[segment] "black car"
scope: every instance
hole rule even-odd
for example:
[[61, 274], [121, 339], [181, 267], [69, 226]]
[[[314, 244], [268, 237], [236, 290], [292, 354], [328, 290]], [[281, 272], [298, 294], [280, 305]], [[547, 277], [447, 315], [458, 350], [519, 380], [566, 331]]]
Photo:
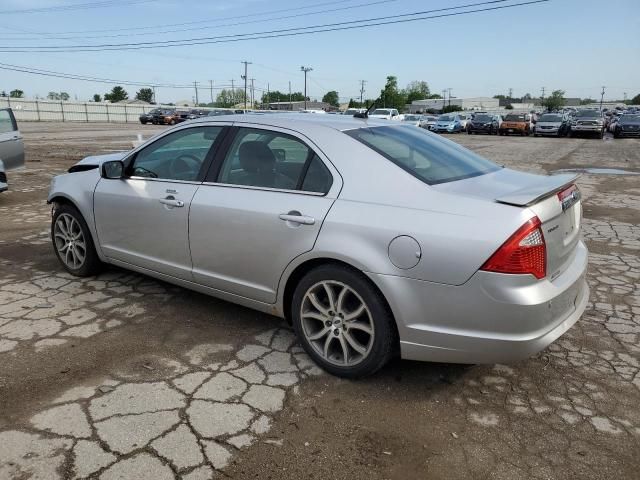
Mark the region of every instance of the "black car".
[[142, 114], [139, 116], [139, 120], [142, 124], [153, 123], [154, 114], [155, 115], [160, 113], [161, 109], [153, 109], [148, 112]]
[[485, 133], [491, 135], [497, 135], [499, 131], [499, 123], [497, 117], [492, 115], [484, 114], [476, 114], [471, 121], [467, 122], [467, 134], [480, 133]]
[[192, 109], [188, 112], [187, 119], [194, 119], [202, 117], [207, 116], [209, 112], [208, 110], [198, 109]]
[[626, 136], [640, 136], [640, 114], [625, 114], [620, 116], [620, 117], [616, 124], [613, 134], [614, 134], [614, 138], [618, 138]]

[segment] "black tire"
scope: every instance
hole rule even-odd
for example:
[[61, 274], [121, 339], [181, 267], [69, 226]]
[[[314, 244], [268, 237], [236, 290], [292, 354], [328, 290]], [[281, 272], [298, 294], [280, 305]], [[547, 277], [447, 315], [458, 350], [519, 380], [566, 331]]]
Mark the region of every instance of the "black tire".
[[169, 125], [175, 125], [176, 123], [176, 122], [173, 118], [171, 121], [170, 119]]
[[158, 123], [158, 121], [154, 119], [153, 121], [152, 119], [152, 124], [155, 125], [159, 124]]
[[469, 129], [468, 128], [467, 132], [470, 136], [473, 132]]
[[145, 125], [147, 122], [142, 120], [140, 120], [141, 124]]
[[[362, 274], [349, 268], [337, 265], [322, 265], [308, 272], [299, 282], [292, 297], [291, 312], [293, 327], [303, 348], [318, 365], [331, 374], [345, 378], [359, 378], [371, 375], [380, 369], [392, 358], [398, 345], [397, 333], [393, 317], [386, 303], [377, 290]], [[330, 362], [317, 352], [306, 337], [303, 330], [301, 314], [302, 303], [307, 292], [314, 286], [323, 281], [330, 281], [339, 282], [347, 286], [361, 297], [369, 311], [374, 328], [374, 334], [371, 348], [367, 356], [358, 363], [352, 366], [340, 366]]]
[[599, 139], [603, 139], [604, 137], [604, 131], [600, 131], [599, 135]]
[[[82, 215], [73, 205], [67, 204], [61, 204], [55, 210], [52, 218], [51, 231], [52, 245], [55, 253], [62, 266], [72, 275], [80, 277], [87, 277], [95, 275], [102, 270], [103, 264], [100, 260], [95, 249], [92, 237], [87, 225]], [[86, 249], [84, 262], [77, 268], [70, 267], [62, 258], [55, 242], [55, 224], [59, 217], [64, 214], [69, 215], [74, 218], [80, 227], [85, 241]]]

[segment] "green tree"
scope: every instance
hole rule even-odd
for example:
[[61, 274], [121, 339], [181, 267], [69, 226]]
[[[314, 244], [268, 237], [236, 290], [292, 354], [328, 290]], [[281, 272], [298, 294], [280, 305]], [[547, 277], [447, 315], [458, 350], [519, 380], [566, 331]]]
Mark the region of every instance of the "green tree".
[[216, 106], [223, 108], [229, 108], [235, 106], [236, 104], [240, 104], [244, 103], [245, 99], [244, 91], [239, 89], [222, 89], [218, 94], [216, 98]]
[[150, 88], [141, 88], [136, 94], [136, 99], [150, 103], [154, 102], [153, 101], [153, 90]]
[[640, 94], [639, 94], [635, 96], [629, 101], [627, 102], [631, 105], [640, 105]]
[[544, 99], [543, 106], [549, 110], [553, 110], [561, 108], [565, 103], [565, 99], [564, 97], [565, 91], [561, 90], [554, 90], [549, 97]]
[[461, 110], [461, 107], [458, 105], [447, 105], [442, 108], [442, 113], [457, 112]]
[[523, 101], [527, 101], [532, 100], [533, 97], [532, 97], [530, 93], [526, 93], [522, 98]]
[[585, 99], [581, 99], [580, 102], [581, 105], [585, 105], [598, 102], [594, 99], [590, 98], [583, 98]]
[[7, 91], [2, 90], [4, 91], [0, 92], [0, 97], [6, 97], [8, 96], [6, 92]]
[[24, 94], [25, 93], [21, 90], [19, 89], [15, 89], [11, 91], [10, 90], [9, 96], [12, 98], [23, 98]]
[[421, 100], [430, 98], [430, 90], [427, 82], [423, 81], [411, 81], [407, 86], [403, 93], [406, 97], [406, 103], [411, 103], [415, 100]]
[[[281, 92], [276, 90], [266, 93], [264, 93], [261, 98], [262, 103], [286, 102], [290, 102], [290, 97], [288, 92]], [[291, 101], [303, 101], [305, 100], [304, 96], [302, 92], [291, 92]]]
[[66, 101], [69, 100], [70, 96], [67, 92], [59, 92], [60, 100]]
[[513, 107], [510, 103], [506, 105], [505, 108], [505, 109], [509, 110], [513, 110], [514, 107]]
[[337, 91], [328, 91], [322, 98], [322, 102], [328, 103], [329, 104], [335, 107], [339, 107], [339, 96]]
[[48, 99], [51, 100], [60, 100], [60, 96], [58, 92], [56, 92], [50, 91], [47, 96]]
[[104, 99], [109, 101], [112, 103], [116, 103], [128, 99], [128, 94], [123, 87], [119, 86], [115, 86], [110, 93], [106, 93], [104, 96]]
[[102, 101], [102, 97], [98, 94], [94, 94], [93, 97], [93, 101], [96, 102], [100, 102]]
[[381, 90], [381, 96], [382, 105], [385, 107], [395, 108], [399, 110], [403, 110], [406, 103], [406, 97], [402, 92], [398, 90], [397, 77], [393, 76], [388, 76], [387, 81], [383, 90]]

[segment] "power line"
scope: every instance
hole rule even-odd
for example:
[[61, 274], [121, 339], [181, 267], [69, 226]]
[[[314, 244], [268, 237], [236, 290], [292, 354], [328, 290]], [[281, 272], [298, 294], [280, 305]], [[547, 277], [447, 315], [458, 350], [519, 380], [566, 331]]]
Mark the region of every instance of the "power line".
[[64, 11], [64, 12], [74, 10], [86, 10], [90, 9], [111, 7], [120, 4], [124, 4], [127, 6], [134, 4], [147, 3], [154, 0], [110, 0], [106, 1], [102, 1], [92, 2], [80, 4], [64, 5], [16, 10], [6, 10], [0, 11], [0, 14], [18, 14], [41, 13], [52, 13]]
[[[233, 23], [222, 24], [213, 26], [216, 28], [230, 27], [288, 19], [305, 16], [329, 13], [334, 13], [340, 11], [365, 7], [394, 2], [399, 0], [377, 0], [377, 1], [331, 9], [267, 18], [263, 18]], [[140, 32], [136, 33], [124, 33], [109, 35], [70, 36], [65, 36], [65, 33], [59, 34], [38, 33], [39, 36], [43, 36], [60, 40], [85, 39], [130, 37], [137, 36], [149, 36], [149, 32]], [[156, 35], [197, 30], [202, 30], [212, 28], [209, 26], [202, 26], [204, 27], [184, 28], [171, 30], [155, 31], [152, 34]], [[14, 38], [0, 37], [3, 40], [36, 40], [41, 37], [28, 37]]]
[[551, 0], [533, 0], [507, 5], [502, 5], [458, 12], [410, 18], [402, 18], [426, 13], [465, 8], [472, 6], [492, 4], [509, 0], [493, 0], [464, 6], [452, 7], [392, 16], [309, 26], [250, 33], [165, 41], [113, 44], [106, 44], [83, 46], [28, 46], [6, 47], [0, 48], [0, 52], [9, 53], [17, 53], [34, 52], [47, 53], [65, 51], [73, 52], [96, 51], [135, 50], [154, 48], [163, 48], [175, 46], [187, 46], [236, 42], [241, 41], [295, 36], [326, 32], [366, 28], [376, 26], [405, 23], [431, 19], [459, 16], [482, 12], [498, 10], [548, 2]]

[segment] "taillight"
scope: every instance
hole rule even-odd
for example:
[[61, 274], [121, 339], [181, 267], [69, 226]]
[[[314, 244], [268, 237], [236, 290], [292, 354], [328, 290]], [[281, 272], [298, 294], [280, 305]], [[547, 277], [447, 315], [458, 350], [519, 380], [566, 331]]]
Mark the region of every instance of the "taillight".
[[486, 271], [513, 274], [533, 274], [538, 280], [546, 277], [546, 248], [540, 219], [536, 216], [529, 220], [512, 235], [484, 264], [480, 269]]

